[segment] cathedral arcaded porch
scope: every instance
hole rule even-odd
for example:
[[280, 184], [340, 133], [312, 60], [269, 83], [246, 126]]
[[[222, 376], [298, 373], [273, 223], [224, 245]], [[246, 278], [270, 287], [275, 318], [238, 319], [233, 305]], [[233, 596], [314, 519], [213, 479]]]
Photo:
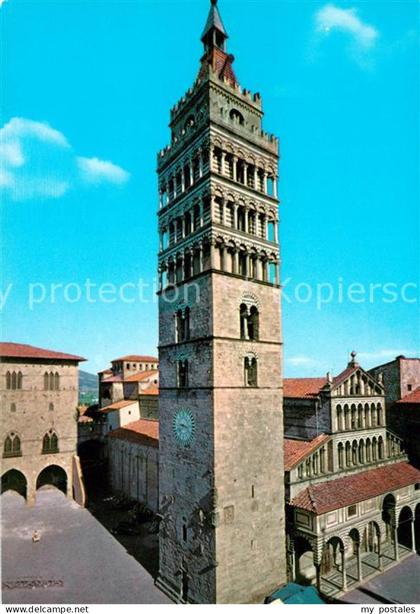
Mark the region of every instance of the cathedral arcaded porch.
[[321, 594], [328, 598], [335, 598], [339, 597], [361, 585], [387, 569], [399, 564], [402, 560], [410, 556], [416, 556], [413, 551], [399, 544], [398, 551], [398, 561], [395, 557], [395, 548], [394, 544], [384, 544], [381, 557], [381, 563], [379, 567], [378, 562], [378, 557], [377, 553], [373, 552], [364, 553], [361, 557], [361, 563], [362, 581], [359, 580], [359, 566], [357, 558], [346, 560], [345, 583], [347, 587], [343, 591], [343, 575], [341, 567], [335, 568], [328, 573], [321, 576], [319, 589]]

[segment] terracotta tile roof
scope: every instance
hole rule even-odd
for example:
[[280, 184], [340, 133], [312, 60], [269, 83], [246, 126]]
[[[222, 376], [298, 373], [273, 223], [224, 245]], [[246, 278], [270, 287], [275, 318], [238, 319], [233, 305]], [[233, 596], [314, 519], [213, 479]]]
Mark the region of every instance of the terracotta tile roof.
[[420, 470], [406, 462], [400, 462], [352, 475], [309, 486], [292, 500], [291, 505], [303, 509], [320, 514], [344, 507], [420, 482]]
[[111, 361], [112, 363], [117, 362], [129, 361], [136, 362], [158, 362], [158, 358], [152, 356], [144, 355], [128, 355], [113, 360]]
[[417, 388], [403, 397], [403, 398], [396, 402], [399, 404], [420, 404], [420, 386]]
[[103, 408], [98, 411], [99, 414], [106, 414], [114, 411], [118, 411], [121, 409], [130, 405], [137, 404], [137, 400], [121, 400], [107, 406]]
[[295, 398], [312, 398], [318, 395], [320, 391], [327, 382], [326, 377], [321, 378], [284, 378], [284, 397]]
[[116, 383], [124, 381], [122, 375], [113, 375], [113, 376], [102, 379], [101, 384], [104, 383]]
[[158, 372], [157, 370], [148, 370], [146, 371], [142, 371], [129, 376], [125, 377], [124, 382], [140, 382], [145, 380], [150, 377], [153, 377], [153, 374], [157, 376]]
[[139, 394], [144, 395], [149, 395], [158, 396], [159, 394], [159, 388], [156, 384], [152, 383], [146, 389], [139, 391]]
[[140, 444], [147, 445], [154, 447], [158, 447], [159, 439], [159, 420], [140, 419], [108, 433], [107, 437], [120, 439]]
[[0, 357], [27, 358], [57, 360], [64, 360], [77, 362], [81, 362], [86, 360], [85, 358], [75, 355], [49, 350], [36, 347], [30, 345], [7, 342], [0, 342]]
[[285, 471], [289, 471], [297, 464], [309, 454], [316, 450], [316, 448], [329, 439], [329, 435], [322, 434], [311, 440], [297, 440], [285, 438], [284, 441], [284, 467]]
[[353, 365], [349, 365], [345, 370], [335, 377], [333, 379], [333, 386], [339, 385], [343, 382], [351, 375], [361, 367], [357, 363]]

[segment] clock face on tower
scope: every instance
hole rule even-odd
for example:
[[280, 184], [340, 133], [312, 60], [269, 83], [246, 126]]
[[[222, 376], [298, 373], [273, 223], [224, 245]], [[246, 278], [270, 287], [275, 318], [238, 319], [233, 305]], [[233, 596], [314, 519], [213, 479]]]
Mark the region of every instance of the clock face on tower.
[[173, 419], [173, 430], [176, 438], [180, 444], [185, 445], [191, 444], [193, 442], [195, 435], [195, 420], [191, 410], [181, 409], [175, 415]]

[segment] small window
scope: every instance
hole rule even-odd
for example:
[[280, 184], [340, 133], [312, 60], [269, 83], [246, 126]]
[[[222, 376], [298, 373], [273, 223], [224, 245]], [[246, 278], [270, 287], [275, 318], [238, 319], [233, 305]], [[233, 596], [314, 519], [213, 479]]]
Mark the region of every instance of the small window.
[[16, 404], [14, 403], [12, 403], [10, 407], [10, 411], [12, 412], [16, 412]]
[[349, 517], [353, 517], [357, 515], [357, 505], [352, 505], [347, 508], [347, 516]]
[[257, 361], [256, 357], [252, 356], [248, 356], [244, 358], [244, 366], [245, 386], [252, 387], [257, 387], [258, 383], [257, 368]]
[[181, 361], [177, 361], [177, 386], [180, 388], [187, 388], [188, 386], [188, 360], [179, 360]]
[[420, 483], [416, 483], [415, 486], [415, 490], [420, 490]]
[[182, 530], [183, 530], [183, 541], [187, 541], [187, 536], [188, 538], [187, 531], [187, 527], [184, 523]]
[[408, 384], [407, 387], [407, 389], [409, 392], [412, 391], [412, 384]]

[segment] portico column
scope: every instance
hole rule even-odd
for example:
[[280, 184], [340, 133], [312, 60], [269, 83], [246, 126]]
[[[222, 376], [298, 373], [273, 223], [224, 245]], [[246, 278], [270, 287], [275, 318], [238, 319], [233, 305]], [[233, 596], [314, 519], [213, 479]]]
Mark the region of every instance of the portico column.
[[244, 209], [244, 232], [247, 233], [250, 231], [248, 229], [249, 225], [249, 220], [248, 218], [249, 214], [249, 210], [246, 206]]
[[361, 582], [363, 578], [362, 571], [362, 567], [361, 550], [360, 543], [357, 543], [356, 547], [357, 549], [357, 561], [358, 577], [358, 581]]
[[233, 273], [238, 274], [239, 274], [238, 267], [239, 269], [239, 254], [237, 250], [234, 253], [234, 260], [233, 258], [234, 264], [234, 268]]
[[233, 156], [233, 169], [232, 178], [235, 182], [237, 179], [237, 164], [238, 158], [235, 156]]
[[174, 200], [176, 199], [177, 195], [177, 184], [176, 175], [177, 174], [173, 175], [173, 196]]
[[346, 569], [345, 548], [341, 548], [340, 550], [341, 556], [342, 576], [342, 590], [345, 591], [347, 590], [347, 584]]
[[319, 563], [315, 563], [316, 575], [316, 586], [318, 590], [319, 592], [321, 588], [321, 564]]
[[256, 165], [254, 168], [254, 189], [257, 190], [258, 188], [258, 169]]
[[188, 164], [189, 166], [190, 181], [190, 185], [192, 186], [194, 182], [193, 165], [193, 161], [190, 159]]
[[379, 533], [378, 536], [378, 569], [382, 571], [383, 567], [382, 553], [381, 540]]
[[263, 191], [266, 195], [267, 193], [267, 174], [264, 170], [263, 181]]
[[185, 172], [183, 167], [181, 170], [181, 192], [184, 193], [185, 191]]
[[201, 197], [199, 206], [200, 208], [200, 226], [201, 228], [204, 224], [204, 205], [203, 200]]
[[216, 267], [216, 247], [213, 241], [210, 244], [210, 268], [213, 269]]
[[199, 249], [199, 271], [200, 273], [203, 272], [204, 268], [203, 255], [203, 248], [202, 244], [200, 244]]
[[222, 224], [225, 225], [226, 225], [226, 203], [224, 198], [223, 198], [221, 203], [222, 213]]
[[411, 527], [412, 545], [412, 552], [416, 553], [416, 544], [415, 533], [415, 529], [414, 518], [412, 518], [411, 521]]
[[215, 197], [211, 195], [210, 198], [210, 218], [213, 223], [215, 220]]
[[234, 204], [234, 215], [233, 226], [235, 230], [237, 229], [238, 225], [238, 205], [236, 204]]
[[395, 525], [391, 528], [393, 528], [394, 548], [394, 555], [395, 561], [398, 561], [399, 559], [398, 537], [398, 535], [397, 526]]
[[182, 254], [177, 262], [177, 266], [179, 261], [180, 263], [180, 274], [178, 277], [178, 265], [177, 268], [177, 281], [181, 282], [184, 281], [185, 276], [184, 273], [184, 257]]
[[203, 161], [202, 152], [200, 149], [199, 156], [199, 177], [201, 178], [203, 175]]
[[244, 185], [248, 186], [248, 180], [247, 182], [248, 174], [247, 170], [248, 168], [248, 164], [244, 161], [243, 165], [244, 181]]
[[278, 228], [278, 223], [276, 220], [274, 223], [274, 239], [276, 243], [279, 243]]
[[266, 215], [263, 216], [262, 224], [262, 228], [263, 238], [267, 239], [268, 235], [268, 220]]
[[190, 222], [191, 232], [192, 234], [195, 230], [194, 212], [194, 208], [192, 208], [189, 213], [190, 213]]
[[181, 218], [181, 235], [183, 239], [185, 236], [185, 214], [183, 214]]
[[278, 199], [277, 198], [278, 196], [278, 192], [277, 185], [278, 177], [274, 176], [273, 181], [273, 192], [274, 198]]
[[219, 246], [219, 269], [222, 271], [226, 270], [225, 269], [225, 248], [223, 244]]

